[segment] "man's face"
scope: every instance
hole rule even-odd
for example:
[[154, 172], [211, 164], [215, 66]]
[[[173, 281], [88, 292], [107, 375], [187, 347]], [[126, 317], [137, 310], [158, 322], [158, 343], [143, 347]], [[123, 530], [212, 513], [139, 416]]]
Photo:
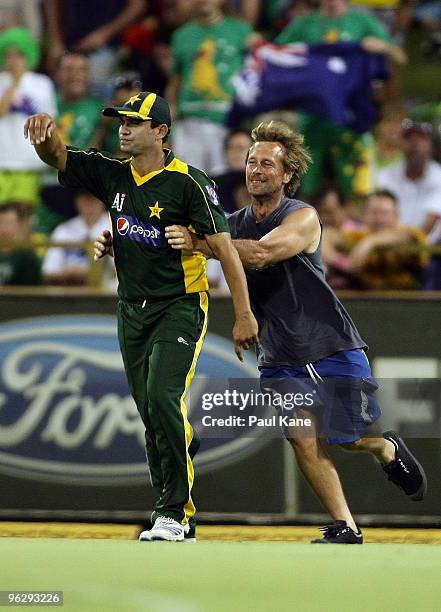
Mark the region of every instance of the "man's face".
[[229, 168], [236, 171], [243, 171], [245, 168], [246, 156], [252, 143], [251, 137], [247, 134], [243, 132], [238, 132], [230, 137], [226, 149], [226, 157]]
[[134, 156], [139, 155], [149, 150], [158, 140], [163, 140], [158, 136], [159, 128], [152, 128], [150, 119], [145, 121], [123, 116], [120, 116], [120, 123], [119, 133], [120, 143], [120, 148], [123, 152]]
[[27, 61], [23, 53], [18, 49], [14, 47], [10, 47], [10, 48], [6, 50], [5, 57], [5, 70], [13, 74], [20, 74], [24, 73], [27, 69]]
[[338, 195], [334, 191], [330, 190], [322, 197], [317, 207], [318, 212], [323, 226], [327, 227], [340, 228], [345, 216], [343, 208]]
[[403, 144], [402, 146], [404, 154], [407, 160], [423, 163], [427, 161], [431, 158], [433, 151], [433, 144], [430, 135], [411, 131], [403, 137]]
[[276, 142], [257, 142], [250, 147], [246, 168], [246, 179], [247, 189], [250, 195], [256, 197], [257, 199], [267, 197], [278, 192], [283, 193], [284, 185], [290, 180], [291, 175], [285, 172], [283, 164], [283, 157], [284, 153], [283, 146]]
[[347, 8], [347, 4], [346, 0], [320, 0], [320, 8], [321, 10], [331, 14], [336, 13], [343, 11]]
[[368, 201], [365, 212], [364, 221], [371, 231], [375, 232], [393, 229], [397, 227], [398, 223], [398, 212], [395, 204], [391, 198], [384, 196], [371, 196]]
[[21, 230], [23, 229], [18, 214], [16, 210], [11, 209], [1, 210], [0, 208], [0, 242], [7, 243], [24, 237]]
[[62, 96], [69, 100], [75, 100], [84, 97], [86, 94], [89, 81], [89, 62], [86, 57], [79, 55], [68, 55], [62, 58], [57, 73], [57, 82]]
[[223, 5], [225, 0], [193, 0], [193, 10], [196, 17], [202, 17], [211, 15], [215, 11], [217, 11], [221, 9]]

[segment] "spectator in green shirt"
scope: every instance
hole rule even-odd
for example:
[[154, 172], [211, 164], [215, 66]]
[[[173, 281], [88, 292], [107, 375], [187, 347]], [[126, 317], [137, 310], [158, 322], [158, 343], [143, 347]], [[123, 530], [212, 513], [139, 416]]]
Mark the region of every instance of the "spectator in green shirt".
[[254, 33], [249, 23], [232, 17], [226, 17], [222, 11], [223, 0], [195, 0], [194, 7], [195, 19], [175, 30], [172, 40], [172, 51], [173, 61], [172, 76], [167, 87], [166, 96], [172, 107], [177, 118], [172, 134], [175, 155], [185, 158], [187, 162], [212, 174], [219, 174], [225, 170], [224, 143], [227, 132], [225, 122], [234, 94], [232, 79], [241, 70], [246, 51], [260, 40], [260, 35]]
[[[366, 196], [371, 192], [373, 185], [374, 157], [374, 141], [371, 133], [359, 134], [348, 128], [306, 113], [302, 113], [300, 130], [305, 134], [305, 140], [314, 162], [303, 179], [302, 188], [302, 197], [309, 198], [319, 190], [325, 172], [326, 164], [330, 162], [337, 181], [345, 196], [349, 198], [358, 198]], [[347, 0], [320, 0], [319, 10], [294, 20], [287, 26], [275, 40], [278, 45], [299, 42], [308, 44], [345, 42], [359, 42], [364, 50], [370, 53], [383, 53], [398, 63], [404, 63], [406, 58], [402, 50], [391, 42], [389, 36], [379, 20], [372, 15], [349, 7]]]
[[28, 244], [29, 232], [26, 215], [23, 207], [18, 203], [11, 203], [0, 206], [0, 286], [9, 285], [41, 285], [41, 263], [35, 252], [28, 247], [22, 246]]

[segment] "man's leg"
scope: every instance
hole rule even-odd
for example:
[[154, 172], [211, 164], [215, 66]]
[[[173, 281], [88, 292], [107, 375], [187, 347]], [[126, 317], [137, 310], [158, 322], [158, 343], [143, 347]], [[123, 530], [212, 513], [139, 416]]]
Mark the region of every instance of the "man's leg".
[[174, 302], [163, 316], [155, 332], [156, 338], [149, 361], [149, 374], [147, 387], [149, 419], [152, 423], [163, 476], [163, 489], [154, 509], [153, 520], [160, 516], [169, 517], [184, 525], [194, 525], [195, 506], [192, 496], [192, 488], [194, 479], [193, 458], [199, 446], [199, 442], [194, 433], [188, 419], [185, 399], [193, 377], [207, 327], [208, 296], [204, 292]]
[[[335, 467], [325, 450], [322, 441], [316, 437], [308, 437], [300, 435], [298, 430], [288, 429], [288, 439], [293, 449], [299, 467], [314, 492], [330, 515], [335, 520], [344, 520], [350, 528], [357, 532], [357, 527], [347, 504], [339, 476]], [[304, 417], [311, 419], [311, 414]]]
[[388, 464], [395, 459], [395, 445], [389, 440], [383, 438], [381, 429], [377, 423], [375, 423], [370, 433], [370, 437], [365, 437], [353, 442], [339, 444], [343, 449], [350, 452], [363, 452], [372, 454], [382, 465]]
[[163, 488], [163, 478], [159, 455], [151, 422], [149, 417], [147, 391], [149, 353], [151, 349], [147, 335], [142, 324], [142, 318], [141, 306], [120, 302], [118, 306], [118, 334], [121, 352], [130, 391], [134, 399], [145, 428], [146, 452], [151, 482], [156, 491], [160, 494]]

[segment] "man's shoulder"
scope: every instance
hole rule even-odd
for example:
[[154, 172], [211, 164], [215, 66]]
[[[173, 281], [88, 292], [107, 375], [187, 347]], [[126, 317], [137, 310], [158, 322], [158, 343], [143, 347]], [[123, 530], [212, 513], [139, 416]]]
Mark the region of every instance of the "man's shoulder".
[[299, 211], [299, 210], [307, 208], [315, 210], [314, 206], [308, 203], [298, 199], [285, 197], [281, 202], [279, 208], [280, 211], [288, 214]]

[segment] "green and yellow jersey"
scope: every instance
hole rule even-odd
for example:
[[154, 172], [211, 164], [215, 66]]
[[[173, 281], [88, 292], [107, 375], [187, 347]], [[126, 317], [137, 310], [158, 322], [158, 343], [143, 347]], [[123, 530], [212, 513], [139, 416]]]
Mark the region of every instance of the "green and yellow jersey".
[[207, 290], [206, 259], [202, 254], [196, 253], [188, 255], [169, 246], [164, 234], [166, 226], [177, 224], [192, 227], [196, 233], [212, 235], [221, 232], [229, 232], [229, 226], [216, 194], [214, 182], [203, 172], [174, 157], [171, 151], [165, 150], [165, 167], [142, 177], [138, 174], [130, 160], [119, 160], [97, 150], [81, 151], [69, 146], [65, 173], [59, 173], [59, 180], [62, 185], [85, 188], [105, 203], [111, 218], [115, 260], [119, 283], [118, 293], [122, 299], [133, 302], [141, 302], [147, 299], [164, 299]]

